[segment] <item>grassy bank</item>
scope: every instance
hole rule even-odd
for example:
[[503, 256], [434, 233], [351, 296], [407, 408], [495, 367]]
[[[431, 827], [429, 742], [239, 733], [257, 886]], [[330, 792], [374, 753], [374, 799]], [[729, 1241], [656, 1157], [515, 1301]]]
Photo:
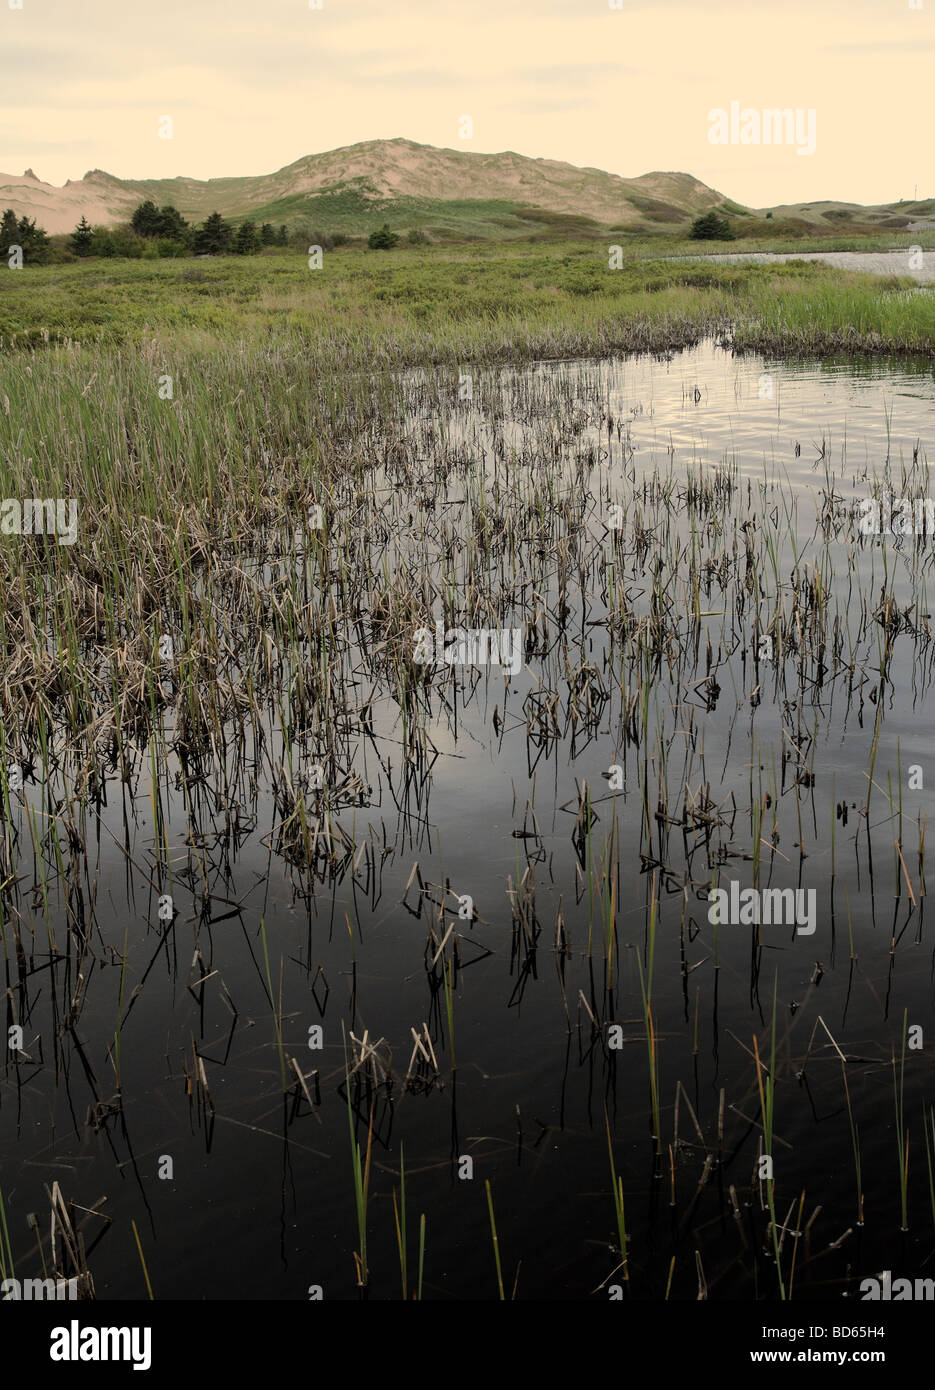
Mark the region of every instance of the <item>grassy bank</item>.
[[347, 248], [325, 252], [322, 270], [310, 270], [305, 255], [180, 261], [114, 262], [38, 268], [0, 277], [0, 339], [3, 351], [55, 343], [80, 344], [89, 371], [107, 372], [111, 348], [127, 344], [126, 370], [133, 371], [133, 355], [144, 343], [170, 355], [180, 369], [237, 341], [242, 352], [275, 350], [314, 359], [317, 371], [464, 362], [484, 363], [681, 347], [712, 331], [731, 329], [736, 344], [782, 353], [842, 351], [935, 353], [935, 296], [916, 291], [910, 277], [884, 279], [803, 263], [763, 266], [625, 259], [621, 269], [609, 270], [605, 250], [576, 242], [518, 251], [510, 248], [399, 248], [388, 255]]

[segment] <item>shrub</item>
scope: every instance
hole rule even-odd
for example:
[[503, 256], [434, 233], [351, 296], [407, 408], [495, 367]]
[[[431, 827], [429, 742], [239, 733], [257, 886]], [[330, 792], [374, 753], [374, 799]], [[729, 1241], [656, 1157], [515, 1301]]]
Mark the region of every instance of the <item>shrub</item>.
[[370, 249], [391, 249], [397, 245], [399, 238], [397, 234], [391, 231], [386, 222], [381, 228], [371, 233], [368, 239], [368, 245]]
[[132, 231], [130, 224], [121, 224], [114, 227], [94, 226], [93, 252], [96, 256], [107, 258], [117, 257], [137, 259], [142, 257], [146, 241]]

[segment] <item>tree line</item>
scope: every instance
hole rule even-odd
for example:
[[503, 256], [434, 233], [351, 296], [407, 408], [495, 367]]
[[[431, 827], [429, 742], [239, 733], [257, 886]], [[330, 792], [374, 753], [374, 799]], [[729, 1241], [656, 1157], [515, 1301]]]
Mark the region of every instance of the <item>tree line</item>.
[[[288, 246], [295, 240], [284, 223], [278, 226], [246, 220], [235, 227], [215, 211], [198, 225], [191, 225], [171, 204], [159, 208], [148, 200], [138, 205], [128, 222], [111, 227], [92, 226], [84, 215], [69, 236], [52, 238], [32, 219], [20, 217], [9, 207], [0, 218], [0, 256], [7, 258], [15, 246], [21, 248], [23, 264], [38, 265], [68, 258], [170, 256], [217, 254], [254, 254], [269, 246]], [[319, 238], [322, 244], [336, 244], [345, 238]], [[298, 238], [304, 244], [307, 234], [304, 230]]]
[[149, 199], [137, 206], [124, 228], [94, 228], [84, 216], [69, 237], [69, 249], [78, 256], [135, 254], [127, 245], [129, 239], [154, 244], [158, 255], [253, 254], [268, 246], [290, 244], [285, 223], [276, 228], [268, 222], [258, 226], [253, 220], [245, 220], [235, 228], [217, 212], [213, 212], [202, 224], [191, 225], [172, 204], [159, 208]]

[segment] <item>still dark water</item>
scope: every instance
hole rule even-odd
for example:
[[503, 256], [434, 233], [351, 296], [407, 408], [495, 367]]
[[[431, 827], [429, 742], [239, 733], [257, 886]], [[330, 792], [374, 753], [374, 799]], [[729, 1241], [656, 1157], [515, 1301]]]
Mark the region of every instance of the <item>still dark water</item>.
[[[695, 1299], [699, 1253], [711, 1299], [777, 1298], [772, 1242], [764, 1240], [766, 1187], [756, 1176], [763, 1129], [754, 1048], [768, 1061], [775, 988], [776, 1049], [773, 1159], [783, 1278], [796, 1297], [839, 1298], [879, 1269], [922, 1274], [934, 1232], [925, 1141], [932, 1142], [933, 951], [924, 893], [924, 828], [934, 787], [929, 538], [859, 537], [850, 514], [875, 485], [924, 498], [935, 379], [904, 365], [774, 363], [705, 345], [661, 361], [558, 362], [475, 379], [473, 399], [440, 408], [431, 377], [407, 379], [404, 427], [424, 475], [408, 487], [385, 459], [374, 466], [373, 572], [402, 573], [415, 553], [450, 575], [453, 594], [497, 596], [465, 625], [522, 629], [523, 668], [439, 668], [419, 736], [430, 757], [408, 762], [402, 705], [389, 677], [348, 691], [344, 772], [360, 782], [333, 806], [331, 833], [344, 847], [316, 879], [288, 848], [269, 768], [289, 760], [276, 721], [196, 784], [182, 776], [169, 718], [158, 778], [163, 822], [156, 837], [149, 746], [128, 785], [111, 773], [105, 807], [88, 811], [84, 884], [96, 898], [95, 963], [79, 981], [49, 955], [66, 947], [65, 889], [53, 881], [44, 900], [22, 800], [12, 818], [21, 835], [28, 1060], [4, 1066], [0, 1115], [0, 1181], [19, 1273], [39, 1272], [26, 1214], [48, 1212], [44, 1183], [112, 1218], [84, 1229], [99, 1298], [147, 1296], [130, 1221], [135, 1221], [157, 1299], [305, 1299], [316, 1284], [327, 1299], [359, 1298], [353, 1254], [358, 1245], [342, 1030], [379, 1047], [349, 1086], [362, 1155], [373, 1119], [367, 1238], [370, 1299], [402, 1296], [392, 1194], [405, 1156], [409, 1291], [415, 1286], [420, 1214], [426, 1215], [423, 1298], [497, 1298], [485, 1180], [490, 1182], [507, 1298], [602, 1299], [622, 1275], [606, 1133], [624, 1193], [630, 1297]], [[816, 932], [709, 924], [705, 890], [718, 880], [815, 891]], [[467, 576], [456, 545], [467, 515], [490, 532], [509, 517], [523, 537]], [[644, 995], [653, 917], [651, 1003], [661, 1129], [655, 1155]], [[899, 1129], [909, 1130], [908, 1231], [901, 1230]], [[426, 1029], [435, 1058], [407, 1082], [414, 1035]], [[74, 1033], [57, 1025], [66, 996], [84, 998]], [[23, 793], [32, 816], [45, 806], [39, 767]], [[158, 892], [171, 891], [176, 915], [168, 931], [158, 917]], [[120, 1114], [111, 1048], [120, 1017]], [[6, 985], [21, 978], [7, 927]], [[159, 836], [172, 871], [154, 887]], [[904, 1018], [924, 1044], [901, 1056]], [[865, 1208], [858, 1221], [855, 1131]], [[764, 632], [778, 655], [753, 661]], [[457, 916], [461, 896], [471, 896], [476, 919]], [[347, 648], [366, 647], [365, 634], [342, 633]], [[311, 1108], [286, 1057], [307, 1077]], [[294, 780], [310, 770], [295, 744]], [[211, 1094], [201, 1105], [198, 1058]]]

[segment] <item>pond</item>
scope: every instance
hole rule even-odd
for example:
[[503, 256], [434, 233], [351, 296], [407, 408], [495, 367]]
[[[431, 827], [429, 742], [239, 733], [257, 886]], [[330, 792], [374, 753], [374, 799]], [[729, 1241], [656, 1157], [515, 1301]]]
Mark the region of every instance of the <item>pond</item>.
[[894, 251], [871, 252], [863, 251], [830, 251], [821, 249], [820, 244], [816, 244], [815, 249], [807, 252], [778, 253], [774, 252], [742, 252], [716, 253], [707, 259], [731, 263], [748, 261], [761, 264], [816, 260], [837, 268], [884, 276], [889, 275], [909, 276], [924, 285], [935, 283], [935, 258], [930, 251], [925, 253], [917, 246]]
[[[9, 1026], [23, 1027], [1, 1079], [0, 1178], [18, 1270], [40, 1272], [26, 1214], [48, 1207], [44, 1183], [86, 1210], [107, 1199], [82, 1230], [98, 1298], [146, 1297], [134, 1228], [157, 1299], [394, 1299], [417, 1290], [423, 1215], [422, 1295], [425, 1299], [509, 1299], [696, 1299], [702, 1280], [711, 1299], [840, 1298], [883, 1267], [908, 1278], [925, 1271], [935, 1219], [929, 1185], [935, 1140], [933, 954], [925, 917], [925, 837], [935, 769], [932, 759], [932, 536], [881, 525], [901, 499], [926, 499], [935, 377], [913, 364], [767, 361], [708, 342], [665, 358], [563, 361], [463, 377], [460, 393], [432, 372], [373, 383], [392, 413], [361, 415], [350, 448], [373, 463], [366, 482], [329, 497], [327, 548], [293, 535], [223, 542], [204, 581], [218, 613], [247, 591], [269, 621], [233, 645], [209, 680], [225, 693], [228, 715], [195, 754], [187, 701], [201, 679], [176, 634], [164, 650], [159, 719], [94, 769], [57, 744], [26, 766], [1, 825], [17, 880], [4, 928]], [[261, 709], [252, 693], [262, 676], [276, 693]], [[765, 910], [737, 916], [748, 890]], [[880, 534], [859, 526], [877, 502]], [[295, 614], [292, 645], [272, 639]], [[405, 1270], [397, 1234], [405, 1200]], [[434, 643], [415, 658], [420, 628]]]

